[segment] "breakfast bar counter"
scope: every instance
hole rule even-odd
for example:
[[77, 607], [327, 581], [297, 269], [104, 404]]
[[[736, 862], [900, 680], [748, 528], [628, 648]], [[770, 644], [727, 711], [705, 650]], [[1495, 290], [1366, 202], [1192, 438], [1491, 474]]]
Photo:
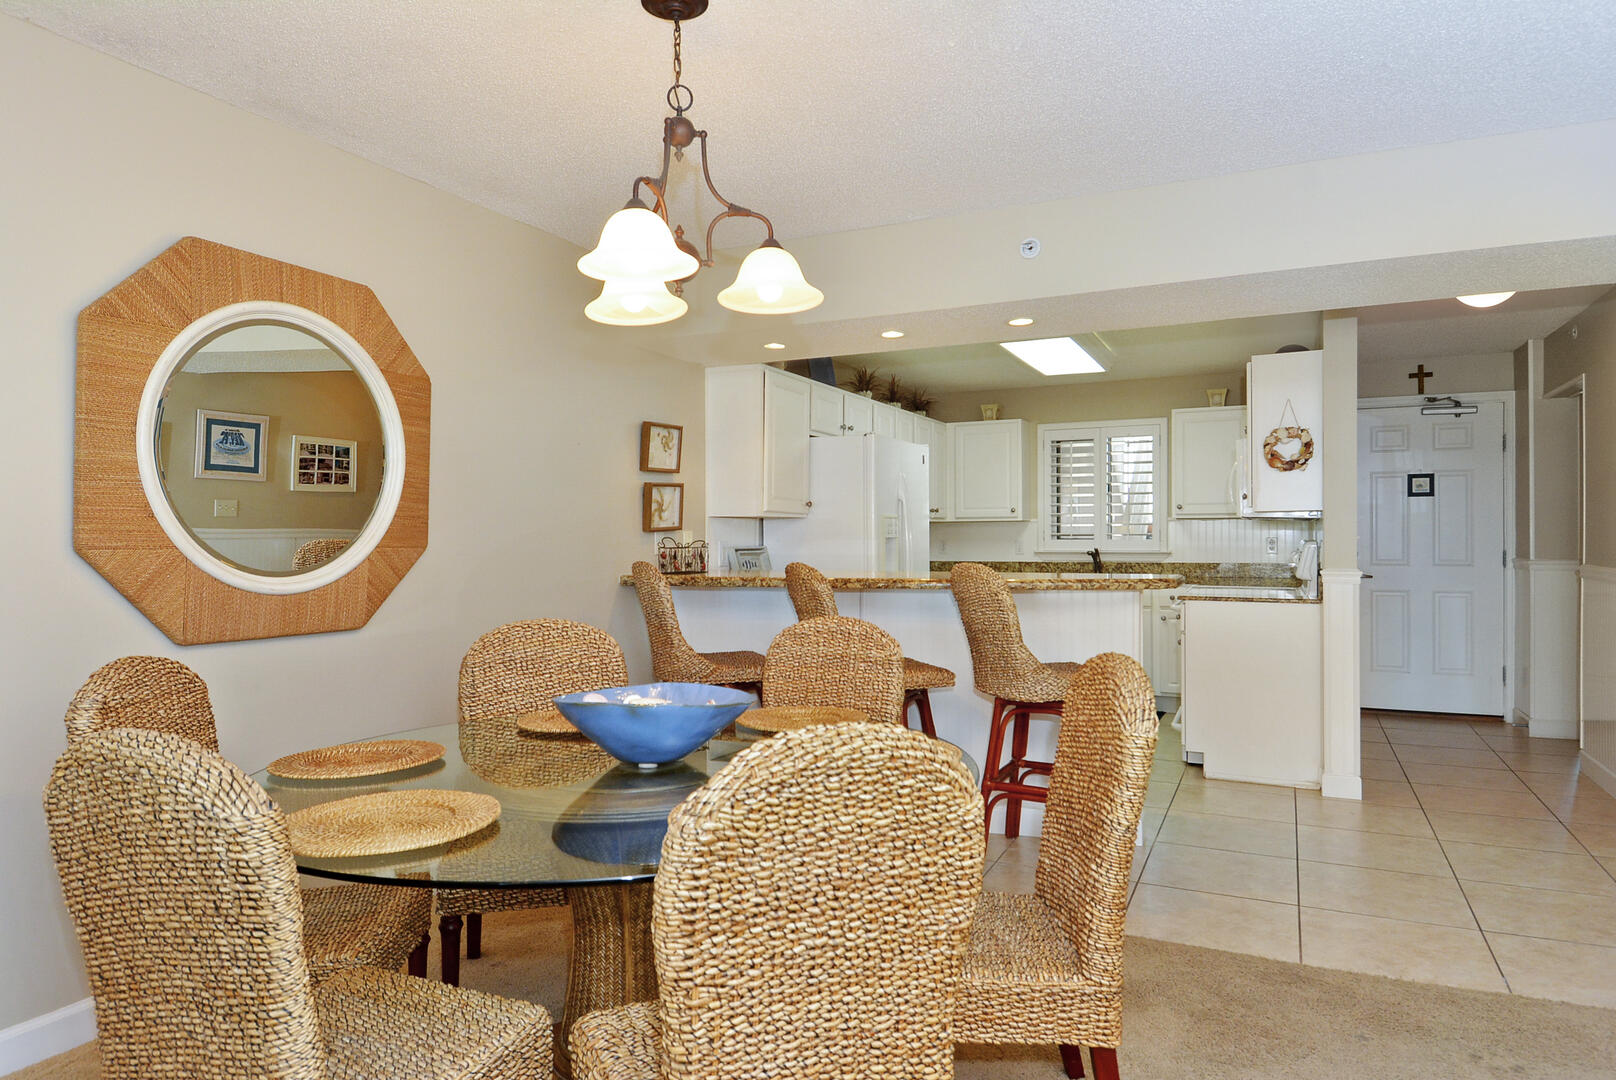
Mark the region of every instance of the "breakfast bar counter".
[[[873, 622], [897, 639], [905, 656], [953, 670], [957, 686], [931, 691], [930, 698], [937, 733], [977, 761], [984, 761], [992, 699], [973, 690], [971, 655], [945, 570], [924, 578], [830, 578], [840, 613]], [[1040, 660], [1081, 662], [1106, 651], [1143, 658], [1144, 623], [1141, 592], [1178, 588], [1185, 580], [1178, 574], [1100, 574], [1053, 572], [1005, 573], [1014, 596], [1025, 642]], [[754, 575], [669, 575], [683, 636], [699, 651], [752, 650], [766, 652], [774, 636], [797, 619], [781, 577]], [[1053, 760], [1056, 723], [1034, 718], [1028, 754], [1034, 759]], [[1039, 833], [1043, 806], [1025, 804], [1021, 824], [1023, 835]], [[1002, 813], [998, 811], [992, 829], [1002, 832]], [[621, 583], [631, 587], [633, 578], [625, 575]]]

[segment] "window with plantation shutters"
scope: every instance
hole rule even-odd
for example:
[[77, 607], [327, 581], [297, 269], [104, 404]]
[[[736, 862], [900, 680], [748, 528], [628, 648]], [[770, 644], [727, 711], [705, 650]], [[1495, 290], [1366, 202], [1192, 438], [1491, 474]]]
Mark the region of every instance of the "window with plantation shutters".
[[1042, 550], [1160, 551], [1164, 549], [1165, 495], [1165, 418], [1099, 424], [1040, 425]]

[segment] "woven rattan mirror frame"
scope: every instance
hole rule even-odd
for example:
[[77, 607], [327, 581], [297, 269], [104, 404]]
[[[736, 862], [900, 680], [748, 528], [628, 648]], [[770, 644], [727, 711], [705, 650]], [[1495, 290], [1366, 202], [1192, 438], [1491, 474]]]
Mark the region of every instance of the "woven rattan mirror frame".
[[[374, 293], [360, 284], [198, 238], [185, 237], [79, 313], [74, 482], [74, 549], [174, 642], [183, 645], [354, 629], [364, 625], [427, 547], [430, 380]], [[149, 501], [137, 465], [135, 432], [145, 383], [170, 343], [197, 319], [229, 305], [264, 301], [294, 305], [322, 315], [351, 336], [379, 366], [396, 403], [408, 452], [402, 492], [390, 525], [368, 557], [335, 582], [304, 592], [273, 594], [233, 587], [191, 562], [165, 533]]]

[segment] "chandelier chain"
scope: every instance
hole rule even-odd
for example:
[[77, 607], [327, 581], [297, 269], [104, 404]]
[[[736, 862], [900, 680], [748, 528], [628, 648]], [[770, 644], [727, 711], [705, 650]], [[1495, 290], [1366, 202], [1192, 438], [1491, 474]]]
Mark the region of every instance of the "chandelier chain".
[[[673, 61], [673, 83], [667, 92], [666, 99], [669, 107], [673, 109], [676, 115], [682, 117], [693, 103], [693, 94], [689, 87], [682, 84], [682, 26], [680, 20], [674, 18]], [[682, 161], [682, 152], [676, 156]]]

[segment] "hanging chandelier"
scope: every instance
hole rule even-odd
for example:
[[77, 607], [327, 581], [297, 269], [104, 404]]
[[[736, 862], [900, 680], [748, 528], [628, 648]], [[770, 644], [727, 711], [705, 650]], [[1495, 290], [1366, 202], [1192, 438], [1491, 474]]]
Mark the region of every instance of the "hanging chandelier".
[[[579, 272], [604, 283], [600, 296], [584, 307], [588, 319], [611, 325], [653, 325], [677, 319], [688, 310], [682, 286], [703, 267], [713, 267], [713, 235], [718, 223], [728, 218], [755, 218], [767, 229], [767, 238], [742, 261], [735, 282], [717, 294], [718, 303], [734, 311], [753, 314], [780, 315], [808, 310], [822, 303], [824, 294], [806, 282], [796, 259], [777, 242], [768, 217], [725, 199], [713, 185], [708, 160], [706, 130], [698, 130], [686, 114], [693, 102], [693, 93], [682, 82], [682, 22], [704, 13], [708, 0], [640, 0], [645, 11], [673, 23], [673, 83], [665, 96], [675, 115], [665, 118], [661, 173], [655, 177], [641, 176], [635, 180], [630, 201], [606, 221], [597, 246], [578, 260]], [[699, 141], [702, 178], [709, 192], [722, 208], [707, 225], [705, 255], [685, 238], [683, 225], [670, 228], [667, 198], [670, 163], [684, 160], [684, 149]], [[651, 196], [650, 205], [640, 197], [642, 188]]]

